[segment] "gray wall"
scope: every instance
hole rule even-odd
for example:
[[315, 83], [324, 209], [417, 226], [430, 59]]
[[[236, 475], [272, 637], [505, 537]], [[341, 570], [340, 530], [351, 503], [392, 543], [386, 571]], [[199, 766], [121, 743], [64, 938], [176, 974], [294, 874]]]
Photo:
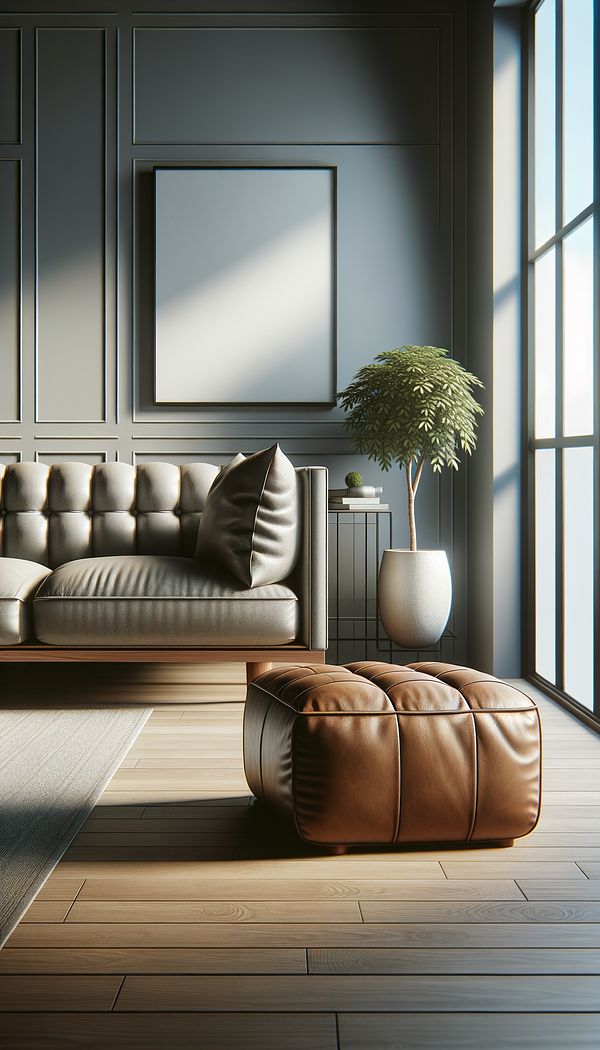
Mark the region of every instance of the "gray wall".
[[[167, 4], [146, 0], [141, 13], [123, 4], [61, 2], [55, 10], [44, 0], [16, 4], [1, 0], [0, 21], [0, 459], [168, 461], [225, 460], [238, 450], [250, 451], [278, 439], [296, 464], [325, 463], [336, 486], [350, 467], [362, 467], [367, 480], [382, 484], [394, 511], [393, 545], [405, 546], [404, 479], [357, 461], [335, 408], [270, 406], [263, 407], [159, 406], [153, 400], [152, 173], [154, 164], [333, 165], [337, 170], [337, 389], [378, 352], [408, 342], [447, 345], [460, 360], [467, 360], [466, 225], [466, 2], [379, 2], [370, 14], [368, 4], [332, 0], [319, 15], [307, 0], [264, 2], [258, 15], [245, 0]], [[418, 498], [420, 545], [446, 548], [454, 565], [454, 613], [441, 656], [462, 659], [466, 651], [466, 472], [454, 479], [425, 477]]]
[[493, 339], [493, 567], [493, 672], [505, 676], [518, 676], [521, 672], [522, 651], [521, 534], [522, 508], [521, 477], [522, 443], [522, 333], [523, 319], [522, 296], [522, 226], [521, 215], [522, 179], [522, 9], [506, 8], [494, 11], [494, 215], [493, 220], [494, 316]]
[[467, 633], [469, 662], [499, 676], [516, 677], [522, 673], [524, 623], [522, 619], [522, 508], [521, 504], [523, 339], [522, 334], [522, 148], [522, 6], [510, 3], [493, 5], [492, 0], [472, 0], [468, 25], [468, 204], [467, 208], [468, 304], [468, 363], [485, 381], [484, 405], [487, 412], [481, 427], [478, 452], [469, 466], [467, 500]]

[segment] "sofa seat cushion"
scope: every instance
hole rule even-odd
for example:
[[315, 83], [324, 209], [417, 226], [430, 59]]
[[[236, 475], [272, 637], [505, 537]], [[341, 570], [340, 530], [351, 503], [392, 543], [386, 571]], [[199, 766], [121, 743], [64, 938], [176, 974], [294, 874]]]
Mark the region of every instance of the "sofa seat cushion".
[[39, 586], [52, 571], [39, 563], [25, 560], [3, 557], [0, 561], [0, 645], [17, 645], [28, 639], [31, 634], [31, 610], [32, 600]]
[[248, 589], [224, 572], [190, 558], [146, 555], [127, 555], [76, 560], [60, 566], [45, 581], [34, 600], [34, 625], [37, 638], [42, 642], [57, 645], [92, 646], [244, 646], [284, 645], [293, 642], [297, 633], [298, 599], [290, 588], [280, 584]]

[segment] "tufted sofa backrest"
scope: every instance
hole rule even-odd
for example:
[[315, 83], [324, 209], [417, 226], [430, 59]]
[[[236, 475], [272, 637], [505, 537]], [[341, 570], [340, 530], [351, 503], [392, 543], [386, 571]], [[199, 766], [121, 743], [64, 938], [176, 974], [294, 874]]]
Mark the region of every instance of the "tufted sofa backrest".
[[0, 467], [0, 555], [38, 562], [53, 568], [67, 561], [94, 556], [118, 555], [131, 553], [193, 556], [200, 517], [208, 491], [220, 468], [212, 464], [194, 463], [179, 466], [158, 461], [136, 467], [120, 462], [93, 465], [73, 462], [48, 466], [40, 463], [24, 462]]

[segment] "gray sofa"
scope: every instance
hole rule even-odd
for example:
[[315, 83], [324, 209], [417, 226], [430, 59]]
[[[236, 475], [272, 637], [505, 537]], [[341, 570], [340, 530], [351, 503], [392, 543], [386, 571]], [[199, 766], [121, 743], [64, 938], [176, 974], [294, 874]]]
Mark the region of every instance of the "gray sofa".
[[36, 462], [0, 466], [0, 660], [185, 660], [238, 659], [254, 667], [279, 660], [321, 661], [327, 642], [326, 575], [327, 478], [325, 468], [301, 468], [296, 471], [301, 522], [298, 560], [290, 577], [266, 586], [246, 587], [216, 564], [204, 563], [194, 558], [198, 527], [209, 488], [219, 472], [218, 466], [196, 462], [180, 466], [159, 462], [134, 467], [119, 461], [96, 466], [71, 462], [48, 466]]

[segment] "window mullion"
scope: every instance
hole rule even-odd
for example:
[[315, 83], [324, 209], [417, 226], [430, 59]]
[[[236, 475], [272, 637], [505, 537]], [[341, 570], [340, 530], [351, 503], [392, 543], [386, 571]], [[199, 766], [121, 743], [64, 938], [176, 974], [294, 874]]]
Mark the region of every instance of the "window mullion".
[[[556, 686], [564, 692], [564, 531], [563, 476], [564, 446], [557, 441], [556, 445], [555, 464], [556, 473], [555, 482], [555, 505], [556, 581]], [[563, 276], [563, 244], [559, 241], [556, 247], [556, 433], [562, 439], [563, 431], [563, 302], [562, 298]]]
[[534, 120], [535, 107], [534, 80], [534, 24], [535, 14], [532, 7], [523, 22], [524, 30], [525, 75], [523, 97], [523, 126], [526, 130], [527, 166], [524, 175], [524, 220], [522, 233], [523, 253], [523, 272], [525, 281], [524, 314], [525, 342], [524, 399], [523, 456], [526, 501], [524, 508], [523, 564], [524, 568], [523, 607], [526, 635], [523, 648], [524, 666], [528, 675], [536, 672], [536, 641], [537, 631], [535, 543], [535, 454], [531, 442], [535, 435], [534, 414], [536, 381], [533, 350], [535, 333], [534, 318], [535, 270], [531, 255], [535, 245], [534, 197], [535, 177]]
[[597, 210], [597, 206], [596, 201], [592, 203], [549, 238], [541, 245], [533, 249], [529, 256], [529, 261], [535, 262], [547, 252], [559, 241], [563, 239], [577, 228], [585, 223]]
[[[593, 307], [594, 329], [594, 540], [594, 712], [600, 718], [600, 368], [598, 363], [600, 359], [600, 220], [597, 209], [594, 213], [594, 268], [593, 285], [594, 303]], [[597, 131], [600, 120], [600, 0], [594, 0], [594, 160], [593, 191], [595, 205], [600, 201], [600, 136]]]
[[[563, 448], [556, 448], [556, 505], [555, 509], [556, 565], [556, 682], [558, 688], [564, 691], [564, 563]], [[555, 79], [556, 97], [556, 134], [555, 173], [556, 202], [555, 230], [562, 230], [564, 212], [563, 195], [563, 0], [556, 0], [556, 75]], [[563, 352], [564, 344], [563, 275], [563, 242], [560, 238], [556, 244], [556, 323], [555, 327], [556, 349], [556, 401], [555, 405], [556, 437], [564, 437], [563, 408]]]

